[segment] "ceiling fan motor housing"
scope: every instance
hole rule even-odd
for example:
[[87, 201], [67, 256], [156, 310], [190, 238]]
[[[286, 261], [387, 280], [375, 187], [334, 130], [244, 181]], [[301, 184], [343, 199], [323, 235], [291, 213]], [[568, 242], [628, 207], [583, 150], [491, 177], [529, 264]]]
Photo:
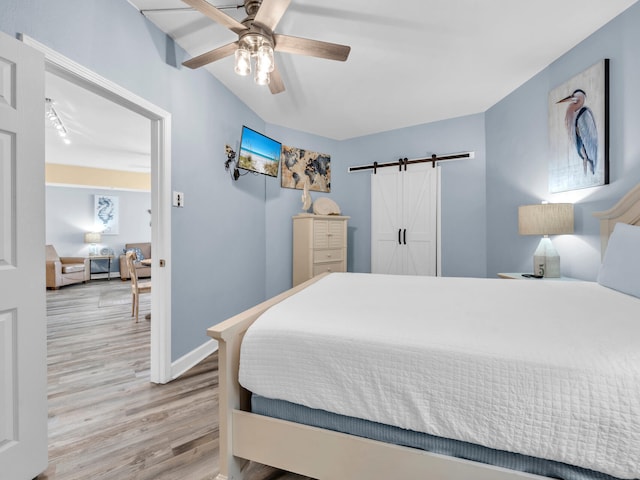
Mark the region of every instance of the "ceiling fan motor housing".
[[262, 0], [245, 0], [244, 5], [245, 10], [250, 17], [254, 17], [256, 14], [262, 3]]
[[270, 31], [252, 23], [250, 20], [248, 24], [244, 22], [249, 28], [239, 36], [239, 44], [250, 51], [254, 53], [258, 50], [259, 47], [266, 44], [274, 48], [273, 34]]

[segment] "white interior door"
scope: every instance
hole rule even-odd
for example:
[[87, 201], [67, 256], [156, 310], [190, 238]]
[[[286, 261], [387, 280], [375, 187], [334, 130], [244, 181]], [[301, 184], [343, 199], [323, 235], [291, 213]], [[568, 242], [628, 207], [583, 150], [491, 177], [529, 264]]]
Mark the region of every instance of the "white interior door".
[[401, 194], [401, 181], [399, 172], [390, 169], [382, 169], [371, 175], [371, 269], [372, 273], [398, 274], [402, 272], [403, 260], [401, 214], [402, 203]]
[[46, 469], [47, 461], [46, 309], [45, 304], [44, 201], [44, 57], [39, 52], [0, 32], [0, 477], [14, 480], [32, 479]]
[[402, 190], [403, 194], [403, 245], [405, 252], [405, 260], [404, 273], [411, 275], [436, 275], [437, 217], [437, 183], [439, 167], [433, 168], [431, 164], [419, 164], [409, 168], [406, 172], [402, 172], [403, 182]]

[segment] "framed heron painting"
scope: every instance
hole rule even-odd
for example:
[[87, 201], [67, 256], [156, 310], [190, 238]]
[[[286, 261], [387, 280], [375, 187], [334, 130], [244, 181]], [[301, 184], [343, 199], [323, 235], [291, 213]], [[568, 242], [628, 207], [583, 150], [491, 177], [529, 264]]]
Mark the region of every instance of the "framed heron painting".
[[609, 59], [604, 59], [552, 90], [549, 95], [548, 106], [550, 152], [549, 173], [549, 192], [554, 193], [609, 184]]

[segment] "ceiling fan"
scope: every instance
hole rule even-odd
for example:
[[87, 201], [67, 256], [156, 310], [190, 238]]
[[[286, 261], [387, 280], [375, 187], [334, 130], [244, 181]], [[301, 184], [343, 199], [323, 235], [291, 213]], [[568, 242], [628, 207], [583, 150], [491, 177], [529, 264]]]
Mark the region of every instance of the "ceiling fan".
[[291, 2], [291, 0], [244, 0], [244, 7], [248, 16], [241, 22], [228, 15], [205, 0], [181, 0], [185, 3], [216, 22], [226, 27], [238, 35], [238, 40], [205, 53], [183, 62], [184, 66], [194, 69], [235, 54], [235, 71], [240, 75], [248, 75], [251, 71], [252, 58], [255, 65], [255, 82], [262, 85], [268, 84], [272, 94], [283, 92], [285, 87], [274, 60], [274, 51], [312, 56], [331, 60], [346, 61], [350, 52], [350, 47], [338, 44], [274, 33], [274, 30]]

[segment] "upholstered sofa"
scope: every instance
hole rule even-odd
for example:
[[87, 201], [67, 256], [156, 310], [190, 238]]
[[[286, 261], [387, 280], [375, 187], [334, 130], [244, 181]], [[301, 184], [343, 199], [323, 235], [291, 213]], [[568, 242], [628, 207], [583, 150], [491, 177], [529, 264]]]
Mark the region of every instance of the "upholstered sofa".
[[88, 258], [80, 257], [60, 257], [52, 245], [46, 245], [46, 287], [50, 289], [57, 289], [61, 286], [78, 283], [83, 283], [90, 280], [90, 263]]
[[[139, 258], [138, 260], [147, 259], [151, 259], [151, 242], [144, 242], [142, 243], [131, 243], [125, 244], [124, 252], [120, 256], [119, 262], [120, 264], [120, 276], [122, 280], [129, 280], [130, 276], [126, 260], [126, 256], [125, 254], [127, 250], [135, 249], [139, 249], [143, 258]], [[144, 278], [151, 277], [151, 266], [143, 265], [138, 262], [135, 263], [137, 278]]]

